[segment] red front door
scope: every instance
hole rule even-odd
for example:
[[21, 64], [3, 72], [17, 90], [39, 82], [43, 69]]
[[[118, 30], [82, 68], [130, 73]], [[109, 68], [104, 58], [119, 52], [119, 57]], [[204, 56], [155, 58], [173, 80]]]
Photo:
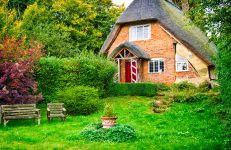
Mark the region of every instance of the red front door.
[[128, 61], [126, 61], [125, 64], [125, 82], [131, 83], [131, 63]]

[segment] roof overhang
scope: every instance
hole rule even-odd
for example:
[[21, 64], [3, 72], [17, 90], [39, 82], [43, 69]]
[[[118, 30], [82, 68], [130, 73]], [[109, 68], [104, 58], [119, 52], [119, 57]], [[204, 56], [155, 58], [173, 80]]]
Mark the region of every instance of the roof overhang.
[[146, 59], [150, 59], [149, 53], [148, 55], [145, 51], [146, 50], [144, 50], [135, 44], [130, 42], [126, 42], [122, 44], [121, 44], [116, 48], [113, 50], [109, 56], [111, 58], [115, 58], [118, 53], [123, 49], [127, 49], [132, 53], [139, 58]]

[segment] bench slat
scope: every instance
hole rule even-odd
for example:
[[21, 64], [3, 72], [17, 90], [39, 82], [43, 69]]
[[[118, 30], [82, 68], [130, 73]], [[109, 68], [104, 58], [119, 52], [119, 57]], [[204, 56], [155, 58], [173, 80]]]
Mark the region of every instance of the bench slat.
[[34, 104], [18, 104], [14, 105], [2, 105], [2, 108], [8, 108], [21, 107], [36, 107], [36, 105]]
[[7, 112], [6, 111], [5, 116], [13, 116], [26, 115], [33, 115], [37, 113], [33, 112], [15, 112], [11, 113]]
[[[25, 109], [25, 110], [7, 110], [7, 111], [5, 111], [5, 112], [9, 112], [9, 113], [17, 113], [17, 112], [36, 112], [37, 109]], [[3, 112], [4, 112], [4, 111]]]
[[62, 111], [50, 111], [50, 114], [62, 114], [64, 112]]
[[19, 110], [31, 110], [31, 109], [35, 110], [37, 108], [33, 107], [17, 107], [13, 108], [3, 108], [2, 111], [6, 111]]

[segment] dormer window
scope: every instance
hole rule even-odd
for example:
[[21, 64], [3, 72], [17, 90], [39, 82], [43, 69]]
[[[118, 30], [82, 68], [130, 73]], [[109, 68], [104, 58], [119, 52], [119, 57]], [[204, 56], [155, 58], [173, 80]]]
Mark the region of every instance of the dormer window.
[[142, 40], [146, 40], [151, 38], [151, 26], [148, 24], [145, 25], [133, 26], [130, 27], [129, 32], [129, 41], [135, 41]]

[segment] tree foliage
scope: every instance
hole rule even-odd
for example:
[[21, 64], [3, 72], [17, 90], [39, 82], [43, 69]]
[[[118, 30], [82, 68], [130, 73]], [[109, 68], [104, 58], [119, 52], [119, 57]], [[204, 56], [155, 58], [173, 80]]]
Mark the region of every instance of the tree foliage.
[[231, 1], [225, 0], [201, 0], [199, 1], [192, 1], [192, 6], [190, 10], [189, 15], [194, 22], [195, 23], [202, 29], [208, 33], [210, 33], [211, 40], [217, 45], [217, 59], [216, 66], [218, 74], [218, 77], [221, 88], [221, 92], [223, 101], [228, 103], [227, 107], [231, 102], [231, 66], [230, 68], [231, 60], [231, 45], [230, 47], [231, 39], [231, 24], [230, 26], [231, 18]]
[[34, 103], [40, 101], [42, 98], [42, 93], [38, 94], [37, 89], [37, 83], [33, 79], [33, 69], [35, 61], [39, 59], [41, 55], [40, 47], [36, 44], [31, 48], [27, 48], [24, 44], [24, 39], [18, 40], [15, 38], [10, 38], [8, 35], [4, 40], [0, 42], [0, 104], [5, 104], [28, 103]]
[[91, 51], [98, 52], [110, 31], [110, 29], [119, 15], [122, 11], [123, 7], [114, 5], [111, 0], [57, 0], [53, 1], [47, 0], [24, 0], [20, 1], [14, 0], [4, 1], [0, 7], [0, 33], [1, 31], [0, 39], [2, 39], [8, 34], [20, 37], [27, 36], [26, 41], [38, 41], [43, 44], [49, 56], [66, 57], [73, 57], [80, 51]]

